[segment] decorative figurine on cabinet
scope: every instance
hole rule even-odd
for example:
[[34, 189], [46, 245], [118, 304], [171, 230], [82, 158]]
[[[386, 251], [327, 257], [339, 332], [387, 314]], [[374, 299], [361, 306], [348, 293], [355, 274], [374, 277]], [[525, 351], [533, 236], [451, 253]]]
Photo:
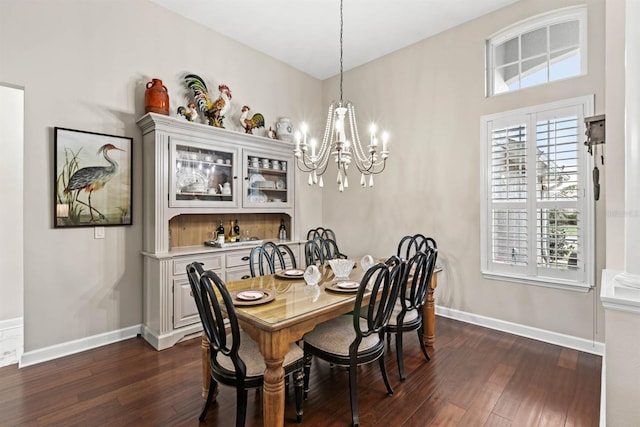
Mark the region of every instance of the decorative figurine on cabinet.
[[276, 137], [276, 134], [274, 130], [273, 130], [271, 126], [270, 126], [267, 132], [267, 137], [273, 139], [277, 138]]
[[184, 117], [187, 121], [192, 122], [194, 122], [197, 118], [198, 114], [197, 113], [196, 105], [194, 103], [190, 103], [186, 109], [184, 106], [179, 106], [177, 110], [177, 114], [180, 116]]
[[250, 107], [246, 105], [242, 107], [240, 121], [241, 124], [247, 134], [252, 134], [252, 130], [258, 128], [264, 128], [265, 124], [264, 116], [260, 113], [255, 113], [251, 118], [247, 118]]
[[219, 97], [214, 102], [211, 98], [206, 85], [200, 76], [193, 74], [188, 74], [185, 78], [187, 85], [194, 93], [194, 98], [199, 110], [204, 113], [209, 125], [217, 127], [224, 128], [223, 122], [226, 114], [230, 108], [232, 96], [231, 91], [226, 85], [222, 84], [218, 86], [220, 93]]

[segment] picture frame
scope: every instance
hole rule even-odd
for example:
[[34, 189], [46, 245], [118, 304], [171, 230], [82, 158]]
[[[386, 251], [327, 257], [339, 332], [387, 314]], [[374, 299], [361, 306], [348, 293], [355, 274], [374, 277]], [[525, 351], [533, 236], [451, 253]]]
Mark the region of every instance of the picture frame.
[[54, 228], [110, 226], [132, 225], [132, 157], [133, 139], [129, 137], [119, 136], [59, 127], [54, 127], [54, 186], [53, 190], [54, 200], [53, 206]]

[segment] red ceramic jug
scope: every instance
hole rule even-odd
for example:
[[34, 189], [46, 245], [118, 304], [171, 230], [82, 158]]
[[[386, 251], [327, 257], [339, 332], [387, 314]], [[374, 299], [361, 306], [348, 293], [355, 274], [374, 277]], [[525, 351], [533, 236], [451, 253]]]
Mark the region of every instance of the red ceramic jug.
[[165, 115], [169, 115], [169, 97], [167, 88], [163, 85], [162, 80], [154, 78], [152, 81], [148, 82], [146, 86], [145, 99], [145, 113], [151, 112]]

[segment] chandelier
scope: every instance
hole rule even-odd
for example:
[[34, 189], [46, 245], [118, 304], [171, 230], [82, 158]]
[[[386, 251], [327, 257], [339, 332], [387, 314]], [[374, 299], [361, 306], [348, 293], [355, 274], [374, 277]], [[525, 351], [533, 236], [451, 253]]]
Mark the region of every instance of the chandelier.
[[365, 145], [361, 143], [356, 122], [355, 107], [351, 101], [343, 102], [343, 0], [340, 0], [340, 102], [333, 101], [329, 107], [324, 135], [319, 147], [315, 139], [311, 139], [307, 142], [307, 127], [305, 123], [301, 124], [300, 131], [296, 132], [294, 154], [298, 169], [309, 174], [308, 182], [310, 186], [316, 184], [323, 188], [323, 180], [322, 176], [326, 171], [330, 158], [333, 157], [337, 165], [337, 183], [341, 193], [348, 185], [347, 170], [353, 162], [361, 175], [360, 184], [365, 187], [368, 179], [368, 186], [373, 187], [373, 175], [380, 173], [385, 169], [388, 153], [388, 134], [384, 131], [379, 142], [376, 132], [378, 127], [372, 123], [369, 129], [370, 133], [369, 144]]

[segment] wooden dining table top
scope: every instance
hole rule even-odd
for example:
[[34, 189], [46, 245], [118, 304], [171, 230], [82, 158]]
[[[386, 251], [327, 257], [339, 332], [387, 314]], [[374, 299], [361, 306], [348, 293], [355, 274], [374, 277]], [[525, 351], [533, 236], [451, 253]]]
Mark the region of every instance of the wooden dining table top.
[[323, 313], [335, 310], [336, 306], [351, 304], [355, 301], [356, 292], [338, 292], [327, 290], [327, 285], [339, 281], [351, 281], [360, 282], [364, 274], [359, 262], [357, 262], [348, 279], [336, 279], [331, 268], [327, 265], [319, 266], [321, 277], [318, 285], [307, 285], [303, 278], [284, 278], [277, 274], [257, 277], [226, 283], [227, 287], [234, 299], [237, 292], [248, 290], [261, 290], [275, 293], [275, 298], [271, 301], [261, 304], [248, 306], [244, 305], [236, 305], [235, 310], [238, 319], [249, 323], [262, 330], [271, 332], [287, 328], [294, 324], [302, 321], [311, 316], [317, 316]]

